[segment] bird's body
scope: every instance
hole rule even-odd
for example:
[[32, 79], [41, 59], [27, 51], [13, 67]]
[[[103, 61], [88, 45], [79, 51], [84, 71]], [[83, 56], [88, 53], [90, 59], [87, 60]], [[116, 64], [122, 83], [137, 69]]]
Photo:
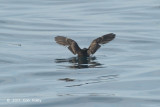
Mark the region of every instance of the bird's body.
[[88, 48], [84, 48], [82, 50], [75, 41], [69, 38], [63, 37], [64, 36], [59, 36], [55, 37], [56, 44], [57, 43], [61, 45], [68, 46], [68, 49], [74, 54], [78, 54], [78, 57], [88, 57], [93, 54], [101, 47], [100, 44], [104, 44], [107, 43], [115, 38], [115, 34], [111, 33], [109, 34], [107, 34], [100, 37], [92, 41], [92, 42]]
[[81, 49], [78, 53], [79, 58], [80, 57], [85, 57], [83, 56], [88, 57], [89, 57], [89, 54], [87, 53], [88, 49], [86, 48]]

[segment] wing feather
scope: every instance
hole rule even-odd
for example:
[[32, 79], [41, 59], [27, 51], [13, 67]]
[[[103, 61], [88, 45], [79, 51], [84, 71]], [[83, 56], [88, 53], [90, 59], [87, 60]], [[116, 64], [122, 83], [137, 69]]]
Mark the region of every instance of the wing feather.
[[107, 34], [100, 37], [92, 41], [92, 42], [89, 47], [87, 52], [88, 52], [89, 55], [93, 54], [101, 47], [100, 44], [104, 44], [107, 43], [115, 38], [115, 34], [111, 33], [109, 34]]
[[66, 46], [67, 46], [70, 51], [74, 54], [77, 54], [80, 50], [80, 48], [77, 43], [73, 40], [72, 39], [61, 36], [59, 36], [55, 37], [56, 44], [57, 43], [61, 45]]

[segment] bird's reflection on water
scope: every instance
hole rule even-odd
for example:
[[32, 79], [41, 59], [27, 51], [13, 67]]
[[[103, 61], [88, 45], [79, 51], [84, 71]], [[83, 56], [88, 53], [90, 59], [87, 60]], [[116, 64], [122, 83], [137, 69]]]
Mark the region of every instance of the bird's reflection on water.
[[70, 57], [72, 58], [62, 59], [55, 59], [55, 62], [58, 63], [66, 63], [64, 62], [72, 63], [72, 65], [66, 67], [73, 68], [81, 69], [84, 68], [102, 68], [102, 64], [101, 64], [96, 61], [96, 57]]

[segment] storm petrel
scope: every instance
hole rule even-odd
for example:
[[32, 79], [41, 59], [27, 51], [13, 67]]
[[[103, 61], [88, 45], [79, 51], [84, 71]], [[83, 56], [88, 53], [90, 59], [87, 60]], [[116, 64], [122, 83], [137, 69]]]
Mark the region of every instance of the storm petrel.
[[75, 41], [69, 38], [68, 38], [61, 36], [56, 36], [55, 39], [56, 43], [60, 44], [61, 45], [67, 46], [70, 51], [74, 54], [76, 54], [74, 55], [78, 54], [78, 57], [88, 57], [93, 54], [101, 47], [100, 44], [105, 44], [114, 39], [115, 38], [115, 34], [111, 33], [104, 35], [92, 41], [92, 42], [89, 47], [90, 48], [85, 48], [81, 49]]

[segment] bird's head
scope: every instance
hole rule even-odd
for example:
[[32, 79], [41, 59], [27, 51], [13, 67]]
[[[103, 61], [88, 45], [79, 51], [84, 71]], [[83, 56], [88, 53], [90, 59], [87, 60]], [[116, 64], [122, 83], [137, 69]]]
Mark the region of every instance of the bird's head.
[[89, 50], [86, 48], [81, 49], [84, 51]]

